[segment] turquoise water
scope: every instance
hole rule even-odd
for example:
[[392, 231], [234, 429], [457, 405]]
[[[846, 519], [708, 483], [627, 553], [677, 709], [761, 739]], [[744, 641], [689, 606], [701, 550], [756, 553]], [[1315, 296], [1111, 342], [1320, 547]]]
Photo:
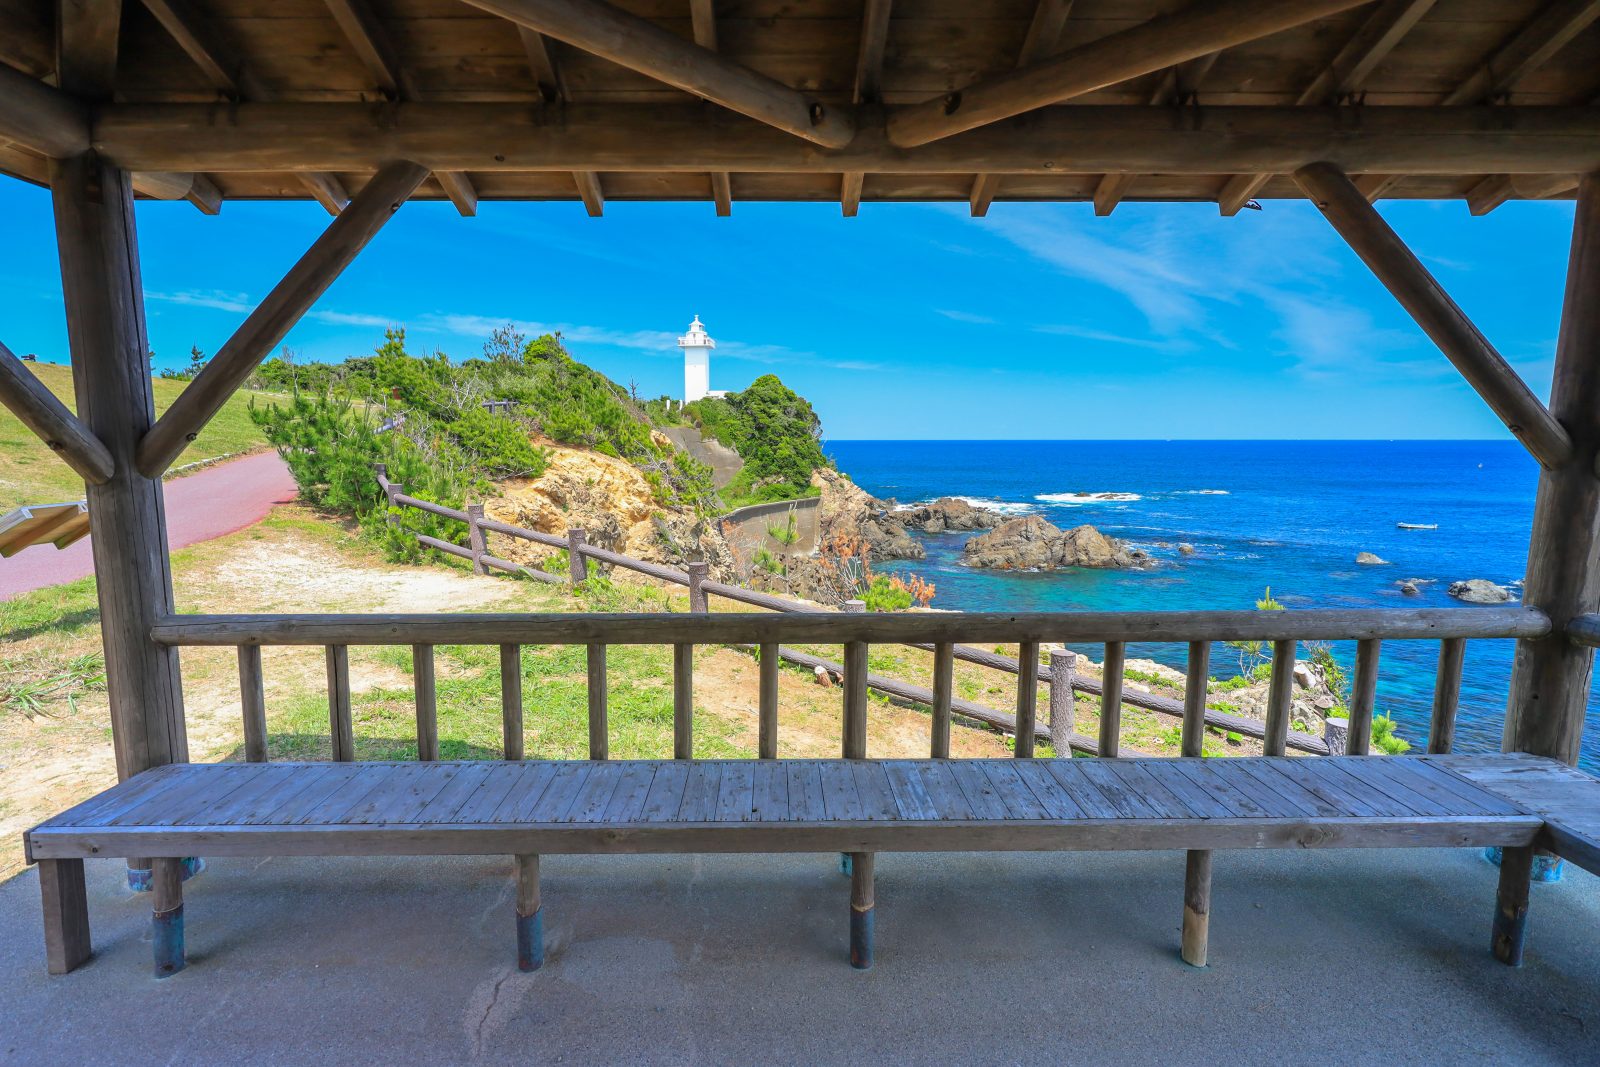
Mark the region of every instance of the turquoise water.
[[[909, 503], [952, 494], [1017, 514], [1039, 513], [1060, 527], [1089, 523], [1152, 553], [1155, 569], [1133, 572], [1002, 573], [960, 566], [964, 534], [925, 537], [928, 560], [887, 564], [879, 570], [918, 573], [937, 584], [936, 607], [972, 610], [1157, 610], [1251, 608], [1267, 587], [1286, 607], [1436, 607], [1475, 611], [1445, 594], [1450, 581], [1479, 577], [1512, 586], [1523, 574], [1538, 468], [1516, 442], [833, 442], [826, 447], [841, 469], [872, 494]], [[1457, 744], [1460, 750], [1499, 750], [1513, 641], [1475, 641], [1468, 644]], [[1400, 722], [1400, 733], [1419, 747], [1426, 743], [1437, 642], [1389, 642], [1384, 645], [1377, 703]], [[1594, 700], [1585, 737], [1584, 765], [1600, 770], [1600, 700]], [[1128, 654], [1182, 667], [1185, 650], [1177, 645], [1137, 645]], [[1220, 678], [1234, 672], [1228, 649], [1218, 647], [1212, 669]], [[1373, 568], [1353, 563], [1358, 551], [1374, 552], [1390, 564]], [[1401, 596], [1398, 580], [1423, 579], [1420, 597]], [[1438, 523], [1437, 531], [1397, 530], [1401, 522]], [[1348, 666], [1354, 643], [1339, 643], [1332, 650]], [[1175, 547], [1190, 542], [1197, 552], [1184, 558]]]

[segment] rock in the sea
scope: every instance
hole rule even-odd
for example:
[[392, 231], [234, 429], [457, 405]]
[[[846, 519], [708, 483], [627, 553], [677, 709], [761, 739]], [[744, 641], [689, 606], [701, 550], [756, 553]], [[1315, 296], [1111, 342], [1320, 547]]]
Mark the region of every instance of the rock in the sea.
[[1190, 556], [1194, 555], [1196, 550], [1192, 544], [1186, 543], [1178, 543], [1177, 548], [1180, 555], [1186, 556]]
[[1420, 589], [1414, 581], [1407, 580], [1399, 583], [1399, 589], [1402, 594], [1408, 596], [1415, 596], [1420, 595]]
[[1086, 524], [1065, 532], [1037, 515], [1009, 520], [990, 532], [970, 539], [964, 549], [964, 561], [968, 566], [1004, 569], [1053, 569], [1065, 567], [1080, 567], [1106, 569], [1132, 567], [1135, 561], [1122, 544]]
[[1366, 565], [1371, 566], [1388, 565], [1388, 561], [1383, 559], [1375, 554], [1367, 551], [1362, 551], [1357, 554], [1355, 561], [1358, 565]]
[[1512, 601], [1517, 598], [1508, 589], [1490, 581], [1482, 579], [1472, 579], [1452, 583], [1448, 588], [1449, 595], [1469, 603], [1484, 604], [1498, 604]]
[[1006, 521], [1003, 515], [990, 509], [978, 507], [963, 499], [945, 496], [929, 504], [893, 511], [891, 515], [907, 528], [933, 534], [955, 531], [991, 530]]

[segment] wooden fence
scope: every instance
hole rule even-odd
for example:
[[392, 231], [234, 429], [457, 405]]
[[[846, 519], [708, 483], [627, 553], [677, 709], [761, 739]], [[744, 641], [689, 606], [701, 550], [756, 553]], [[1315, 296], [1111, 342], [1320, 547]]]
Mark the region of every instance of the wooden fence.
[[[469, 548], [419, 534], [419, 543], [470, 561], [476, 574], [496, 569], [551, 583], [585, 581], [589, 559], [688, 588], [691, 613], [707, 614], [711, 595], [789, 615], [825, 616], [806, 641], [846, 645], [843, 664], [765, 640], [748, 640], [737, 627], [722, 640], [708, 635], [725, 629], [697, 619], [698, 643], [721, 643], [759, 650], [762, 667], [762, 737], [766, 735], [767, 666], [781, 661], [838, 676], [848, 691], [857, 684], [899, 700], [928, 705], [934, 712], [933, 756], [949, 755], [949, 719], [954, 714], [1001, 730], [1032, 746], [1034, 710], [1040, 683], [1049, 688], [1049, 736], [1055, 751], [1102, 755], [1133, 754], [1120, 745], [1122, 707], [1135, 707], [1182, 721], [1182, 754], [1197, 755], [1204, 729], [1211, 728], [1260, 740], [1266, 755], [1280, 755], [1291, 749], [1312, 755], [1369, 754], [1381, 641], [1388, 639], [1437, 640], [1441, 643], [1427, 753], [1448, 753], [1453, 747], [1465, 645], [1467, 639], [1529, 637], [1548, 633], [1549, 621], [1533, 609], [1381, 609], [1262, 612], [1097, 612], [1014, 614], [939, 612], [895, 617], [935, 621], [924, 628], [955, 634], [947, 639], [919, 638], [914, 628], [903, 641], [884, 636], [901, 629], [870, 624], [857, 644], [894, 642], [934, 653], [934, 682], [929, 688], [867, 672], [865, 658], [852, 663], [850, 635], [861, 629], [862, 602], [848, 601], [841, 612], [709, 579], [705, 563], [689, 563], [685, 569], [644, 561], [589, 544], [582, 528], [570, 528], [564, 537], [487, 519], [480, 504], [453, 509], [406, 495], [379, 464], [376, 478], [391, 507], [410, 507], [467, 524]], [[1322, 738], [1290, 729], [1294, 669], [1299, 641], [1357, 640], [1347, 728], [1330, 725]], [[1271, 643], [1273, 671], [1265, 721], [1226, 713], [1206, 707], [1212, 642], [1245, 640]], [[1129, 642], [1179, 642], [1187, 645], [1186, 693], [1182, 701], [1126, 686], [1122, 667]], [[957, 659], [1017, 676], [1017, 709], [1011, 714], [954, 696], [952, 674]], [[566, 577], [519, 565], [488, 553], [489, 532], [568, 551]], [[1077, 673], [1072, 651], [1052, 648], [1047, 669], [1041, 670], [1040, 643], [1103, 642], [1102, 678]], [[1077, 693], [1100, 698], [1098, 737], [1076, 734], [1073, 710]], [[1017, 659], [956, 642], [960, 640], [1015, 641], [1020, 647]], [[1033, 620], [1025, 636], [991, 622], [971, 633], [973, 619]], [[567, 632], [582, 626], [570, 616], [558, 616]], [[1200, 730], [1190, 752], [1190, 722]], [[539, 643], [575, 643], [558, 635]], [[650, 618], [589, 615], [580, 618]], [[751, 616], [719, 615], [717, 621]], [[330, 689], [336, 678], [330, 658]]]

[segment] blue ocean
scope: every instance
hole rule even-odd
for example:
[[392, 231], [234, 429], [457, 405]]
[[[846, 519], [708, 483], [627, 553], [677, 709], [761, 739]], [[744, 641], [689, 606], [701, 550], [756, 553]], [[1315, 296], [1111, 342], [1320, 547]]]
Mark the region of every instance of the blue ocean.
[[[1149, 552], [1158, 565], [1149, 570], [1009, 573], [966, 568], [959, 563], [966, 533], [924, 537], [927, 560], [884, 564], [878, 571], [918, 573], [937, 585], [936, 608], [1020, 611], [1250, 609], [1267, 589], [1289, 609], [1313, 607], [1432, 607], [1479, 611], [1446, 595], [1450, 582], [1480, 577], [1521, 590], [1538, 467], [1515, 441], [1291, 442], [1235, 441], [829, 441], [827, 452], [865, 491], [906, 504], [954, 495], [1013, 514], [1038, 513], [1062, 528], [1088, 523]], [[1499, 751], [1514, 641], [1469, 641], [1457, 737], [1458, 750]], [[1394, 641], [1384, 644], [1376, 705], [1399, 721], [1398, 732], [1420, 749], [1426, 741], [1438, 644]], [[1600, 698], [1592, 701], [1583, 750], [1584, 766], [1600, 771]], [[1186, 650], [1181, 645], [1136, 645], [1129, 658], [1151, 658], [1182, 669]], [[1227, 648], [1213, 651], [1213, 674], [1237, 673]], [[1355, 557], [1366, 550], [1388, 561], [1386, 566], [1357, 566]], [[1348, 669], [1354, 655], [1353, 641], [1332, 648]], [[1417, 579], [1420, 596], [1402, 596], [1398, 583]], [[1437, 524], [1437, 530], [1402, 530], [1397, 522]], [[1178, 543], [1192, 544], [1194, 555], [1179, 554]]]

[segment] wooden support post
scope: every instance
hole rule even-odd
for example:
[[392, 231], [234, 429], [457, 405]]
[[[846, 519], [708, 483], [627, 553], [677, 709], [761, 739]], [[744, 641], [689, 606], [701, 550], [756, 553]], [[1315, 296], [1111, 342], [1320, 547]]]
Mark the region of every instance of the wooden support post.
[[758, 757], [764, 759], [776, 759], [778, 752], [779, 669], [781, 660], [778, 643], [768, 642], [759, 645], [759, 706]]
[[866, 757], [867, 743], [867, 701], [868, 646], [866, 642], [852, 641], [844, 644], [843, 665], [843, 702], [842, 757], [848, 759], [861, 759]]
[[159, 477], [194, 439], [222, 406], [393, 215], [429, 173], [427, 169], [411, 162], [394, 162], [383, 167], [274, 288], [144, 436], [137, 448], [138, 471], [149, 477]]
[[1456, 725], [1457, 711], [1461, 687], [1465, 641], [1459, 637], [1441, 640], [1440, 645], [1427, 752], [1431, 754], [1447, 754], [1452, 751]]
[[418, 759], [422, 761], [434, 761], [439, 758], [434, 650], [434, 646], [430, 644], [413, 644], [412, 656]]
[[250, 762], [267, 762], [267, 736], [261, 646], [253, 644], [237, 646], [245, 761]]
[[182, 892], [183, 860], [176, 858], [154, 858], [152, 874], [152, 938], [154, 973], [156, 978], [165, 978], [183, 969], [186, 964], [185, 937]]
[[1015, 725], [1014, 756], [1018, 758], [1030, 758], [1034, 755], [1036, 728], [1037, 694], [1039, 679], [1039, 642], [1025, 640], [1019, 642], [1018, 659], [1018, 676], [1015, 711]]
[[1531, 884], [1531, 875], [1535, 849], [1531, 846], [1503, 848], [1497, 894], [1497, 905], [1492, 928], [1491, 951], [1497, 960], [1510, 966], [1520, 966], [1522, 962]]
[[99, 485], [109, 481], [115, 471], [115, 463], [109, 451], [26, 367], [5, 345], [0, 344], [0, 400], [18, 419], [88, 483]]
[[531, 853], [515, 855], [514, 860], [516, 879], [516, 922], [518, 969], [523, 972], [535, 971], [542, 967], [544, 960], [544, 943], [542, 925], [542, 904], [539, 880], [540, 855]]
[[1351, 180], [1331, 163], [1315, 163], [1296, 170], [1295, 180], [1355, 252], [1541, 465], [1549, 469], [1568, 463], [1575, 451], [1567, 429], [1543, 404], [1448, 295]]
[[706, 613], [709, 609], [707, 592], [703, 589], [708, 577], [708, 564], [699, 561], [687, 564], [689, 600], [689, 610], [694, 613]]
[[1570, 435], [1574, 448], [1571, 460], [1542, 472], [1537, 493], [1523, 594], [1524, 603], [1543, 611], [1553, 623], [1550, 636], [1517, 642], [1503, 747], [1577, 763], [1593, 664], [1593, 648], [1569, 641], [1563, 631], [1572, 618], [1600, 609], [1600, 479], [1595, 468], [1600, 441], [1600, 231], [1600, 175], [1586, 175], [1580, 183], [1551, 395], [1551, 411]]
[[335, 761], [345, 762], [354, 760], [353, 721], [347, 645], [328, 645], [325, 649], [326, 669], [330, 722], [331, 758]]
[[1076, 710], [1074, 681], [1076, 653], [1064, 648], [1050, 650], [1050, 662], [1049, 729], [1052, 745], [1058, 758], [1071, 758], [1070, 739], [1076, 731]]
[[484, 506], [480, 504], [467, 504], [465, 510], [468, 516], [469, 548], [472, 554], [472, 572], [477, 575], [487, 575], [489, 572], [483, 558], [487, 555], [487, 541], [485, 532], [481, 524], [484, 518]]
[[1102, 669], [1102, 697], [1098, 736], [1098, 754], [1102, 757], [1117, 757], [1120, 746], [1120, 721], [1124, 675], [1125, 645], [1121, 642], [1106, 642]]
[[1294, 679], [1293, 674], [1298, 644], [1294, 641], [1274, 641], [1263, 750], [1265, 756], [1282, 756], [1286, 754], [1288, 733], [1290, 725]]
[[674, 758], [682, 760], [693, 759], [693, 645], [688, 643], [677, 643], [673, 645], [674, 659]]
[[501, 644], [499, 648], [502, 697], [503, 738], [504, 760], [520, 760], [524, 758], [523, 702], [522, 693], [521, 646], [517, 644]]
[[951, 714], [954, 691], [953, 677], [954, 657], [954, 644], [950, 642], [937, 642], [934, 647], [932, 689], [930, 757], [937, 759], [950, 758]]
[[1211, 850], [1191, 850], [1187, 852], [1181, 950], [1182, 959], [1193, 967], [1207, 966], [1208, 946], [1209, 910], [1211, 891], [1212, 855]]
[[150, 626], [175, 612], [161, 483], [139, 473], [133, 460], [140, 439], [155, 419], [130, 182], [127, 173], [89, 156], [50, 161], [49, 169], [79, 422], [109, 451], [116, 469], [109, 481], [86, 488], [114, 747], [119, 777], [124, 779], [157, 765], [188, 760], [177, 649], [151, 641]]
[[604, 760], [608, 758], [608, 726], [607, 651], [606, 645], [599, 643], [589, 643], [586, 648], [589, 756], [590, 760]]
[[852, 598], [844, 602], [842, 606], [842, 612], [847, 613], [856, 614], [865, 613], [866, 609], [866, 603], [862, 600]]
[[37, 862], [43, 909], [43, 922], [48, 973], [54, 975], [66, 974], [87, 960], [92, 954], [83, 861], [79, 859], [42, 859]]
[[583, 549], [586, 542], [586, 534], [582, 528], [571, 528], [567, 531], [569, 582], [574, 589], [587, 578], [586, 559]]
[[1355, 668], [1352, 681], [1349, 711], [1349, 734], [1346, 755], [1367, 755], [1370, 751], [1373, 718], [1375, 705], [1375, 690], [1382, 644], [1377, 638], [1358, 641]]
[[1198, 641], [1189, 643], [1187, 664], [1180, 753], [1186, 757], [1199, 757], [1203, 755], [1205, 720], [1209, 676], [1210, 642]]
[[873, 965], [875, 888], [875, 853], [857, 852], [850, 853], [851, 869], [850, 962], [853, 968], [860, 970], [870, 969]]

